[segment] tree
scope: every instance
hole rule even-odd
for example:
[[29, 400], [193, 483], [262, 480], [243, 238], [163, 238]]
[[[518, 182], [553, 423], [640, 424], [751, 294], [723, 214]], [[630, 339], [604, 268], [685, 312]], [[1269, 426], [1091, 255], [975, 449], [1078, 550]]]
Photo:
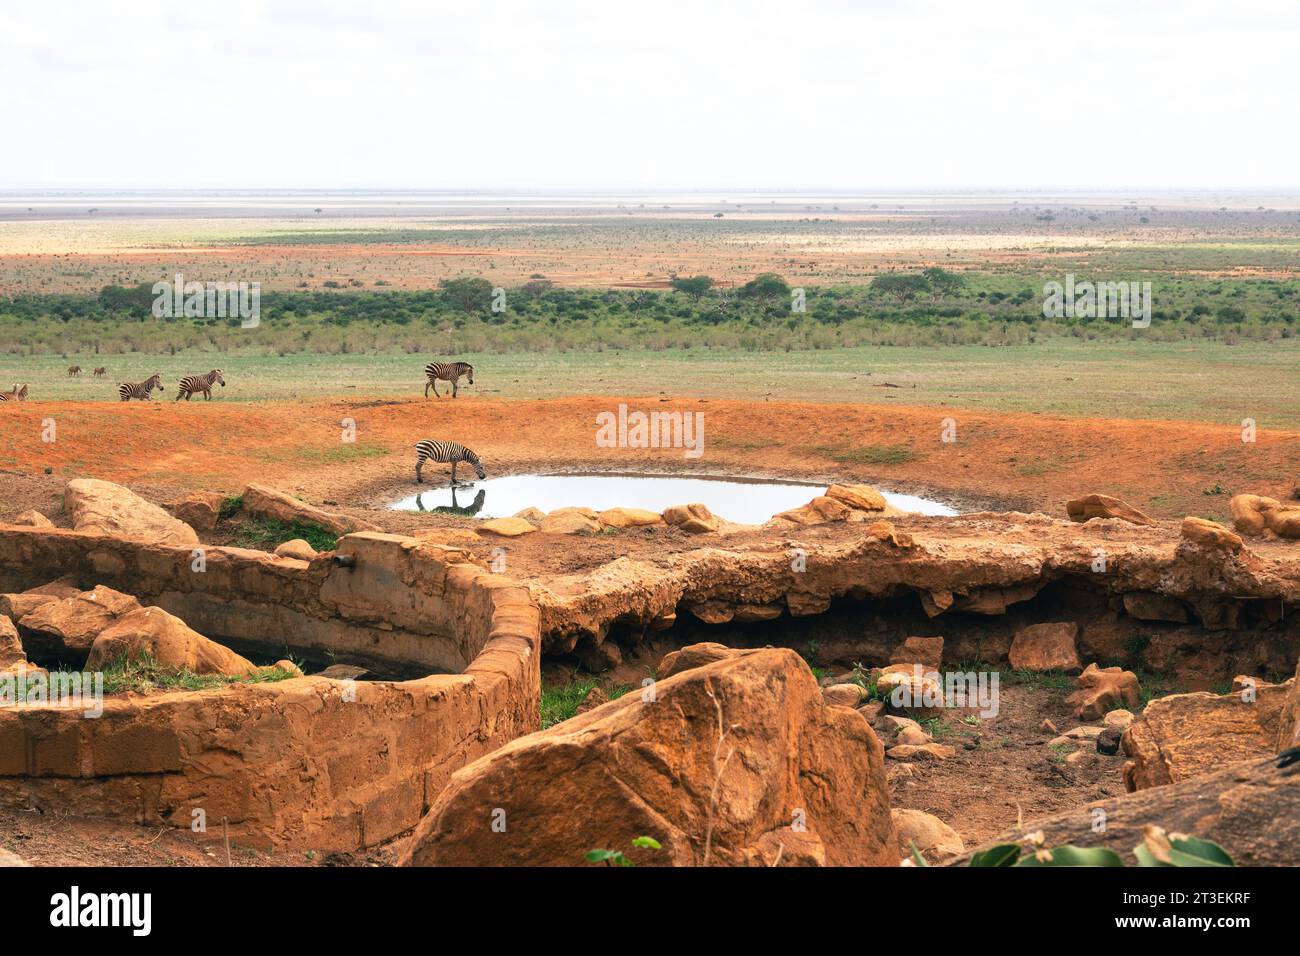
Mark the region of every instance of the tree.
[[672, 277], [671, 282], [672, 288], [676, 291], [684, 293], [696, 299], [708, 292], [713, 285], [713, 279], [705, 274], [691, 277]]
[[889, 273], [876, 277], [873, 281], [871, 287], [877, 293], [894, 296], [900, 304], [904, 304], [918, 295], [926, 293], [931, 291], [931, 284], [925, 276], [920, 274], [910, 274]]
[[478, 277], [459, 277], [451, 279], [444, 279], [439, 282], [439, 287], [447, 299], [464, 311], [469, 312], [478, 312], [486, 308], [490, 303], [493, 287], [488, 280]]
[[769, 272], [760, 274], [740, 288], [740, 295], [745, 298], [772, 299], [789, 297], [791, 291], [787, 282], [778, 274]]
[[935, 299], [956, 295], [964, 285], [964, 278], [958, 274], [937, 266], [925, 269], [921, 274], [931, 285]]

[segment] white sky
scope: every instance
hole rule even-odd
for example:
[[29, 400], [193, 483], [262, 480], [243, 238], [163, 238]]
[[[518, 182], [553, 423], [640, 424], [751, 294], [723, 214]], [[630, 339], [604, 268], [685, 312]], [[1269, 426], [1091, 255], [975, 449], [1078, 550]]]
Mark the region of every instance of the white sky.
[[45, 1], [6, 5], [0, 15], [0, 186], [562, 188], [747, 188], [1172, 187], [1289, 188], [1300, 184], [1296, 64], [1300, 59], [1300, 4], [1293, 0], [1146, 2], [1095, 0], [792, 0], [733, 3], [710, 0], [386, 2], [320, 0], [114, 3]]

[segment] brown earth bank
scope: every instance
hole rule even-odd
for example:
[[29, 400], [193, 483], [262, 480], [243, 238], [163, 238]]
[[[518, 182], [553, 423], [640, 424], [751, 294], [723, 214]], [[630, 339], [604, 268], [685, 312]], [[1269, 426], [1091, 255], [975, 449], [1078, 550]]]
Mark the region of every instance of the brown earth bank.
[[[1239, 428], [1171, 421], [1114, 421], [966, 411], [951, 408], [724, 401], [663, 396], [542, 400], [349, 400], [253, 404], [148, 404], [37, 402], [5, 404], [0, 415], [0, 518], [31, 508], [56, 511], [64, 481], [86, 475], [126, 483], [147, 496], [162, 500], [196, 488], [235, 495], [250, 481], [266, 482], [304, 499], [350, 511], [375, 511], [389, 530], [404, 531], [455, 523], [455, 519], [388, 513], [381, 505], [415, 491], [413, 442], [425, 438], [460, 441], [482, 456], [490, 477], [513, 473], [587, 471], [797, 478], [814, 482], [850, 481], [939, 498], [963, 508], [996, 508], [1064, 515], [1064, 501], [1093, 490], [1117, 496], [1159, 519], [1191, 514], [1225, 520], [1229, 490], [1286, 499], [1296, 476], [1300, 432], [1259, 431], [1254, 442], [1244, 442]], [[632, 410], [705, 413], [704, 455], [689, 460], [680, 449], [601, 448], [595, 444], [596, 414], [616, 411], [623, 402]], [[355, 423], [355, 442], [342, 440], [347, 423]], [[945, 427], [957, 440], [943, 442]]]

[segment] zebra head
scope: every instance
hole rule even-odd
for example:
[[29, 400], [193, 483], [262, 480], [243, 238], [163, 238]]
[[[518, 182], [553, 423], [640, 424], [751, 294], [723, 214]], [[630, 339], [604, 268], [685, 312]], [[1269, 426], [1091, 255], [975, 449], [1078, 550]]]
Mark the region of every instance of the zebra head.
[[214, 379], [221, 387], [225, 387], [226, 384], [224, 378], [223, 371], [219, 369], [215, 369], [211, 373]]
[[478, 479], [482, 480], [486, 478], [486, 473], [481, 461], [478, 457], [473, 457], [471, 461], [475, 470]]
[[[466, 365], [467, 376], [468, 384], [472, 385], [474, 384], [473, 369], [473, 365]], [[484, 476], [480, 475], [480, 479]]]

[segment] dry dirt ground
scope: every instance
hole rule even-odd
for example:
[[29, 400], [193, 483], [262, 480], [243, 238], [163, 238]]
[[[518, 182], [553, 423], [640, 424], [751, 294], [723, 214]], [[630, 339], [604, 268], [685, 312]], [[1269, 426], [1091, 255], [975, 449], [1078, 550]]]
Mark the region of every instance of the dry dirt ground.
[[[94, 476], [124, 483], [163, 504], [194, 488], [236, 494], [250, 481], [266, 482], [310, 501], [365, 515], [391, 531], [473, 526], [473, 519], [392, 512], [381, 505], [414, 491], [412, 442], [423, 437], [455, 438], [479, 450], [491, 475], [564, 470], [785, 477], [816, 481], [848, 480], [937, 497], [966, 508], [1037, 510], [1063, 516], [1065, 499], [1091, 491], [1115, 494], [1166, 520], [1189, 514], [1226, 518], [1228, 488], [1286, 498], [1297, 475], [1297, 433], [1260, 431], [1254, 443], [1243, 443], [1239, 429], [1181, 422], [1088, 420], [908, 407], [642, 398], [575, 398], [534, 402], [463, 398], [453, 403], [411, 400], [182, 404], [27, 403], [0, 407], [0, 518], [34, 507], [66, 525], [60, 502], [63, 485], [74, 476]], [[1121, 792], [1118, 758], [1092, 756], [1076, 767], [1047, 746], [1046, 717], [1064, 732], [1072, 726], [1060, 687], [1019, 685], [1005, 688], [999, 716], [975, 723], [948, 717], [930, 732], [958, 749], [952, 761], [913, 766], [912, 777], [893, 777], [894, 805], [931, 811], [955, 827], [971, 846], [1025, 819]], [[0, 811], [0, 843], [37, 863], [225, 865], [221, 835], [166, 832], [101, 821], [67, 820], [11, 809]], [[570, 573], [631, 553], [670, 561], [674, 553], [699, 547], [699, 540], [667, 528], [588, 538], [537, 533], [509, 542], [513, 576]], [[619, 401], [647, 410], [705, 411], [707, 420], [705, 456], [692, 462], [677, 451], [597, 448], [594, 439], [596, 413], [616, 408]], [[343, 861], [311, 855], [271, 857], [235, 847], [233, 865], [374, 864], [391, 859], [393, 847]], [[944, 417], [957, 419], [957, 443], [940, 441]], [[340, 441], [345, 418], [356, 423], [356, 443]], [[50, 419], [56, 424], [56, 441], [41, 441]], [[1026, 470], [1025, 463], [1047, 461], [1061, 466]], [[490, 542], [473, 546], [486, 557]], [[806, 535], [834, 534], [814, 527]]]

